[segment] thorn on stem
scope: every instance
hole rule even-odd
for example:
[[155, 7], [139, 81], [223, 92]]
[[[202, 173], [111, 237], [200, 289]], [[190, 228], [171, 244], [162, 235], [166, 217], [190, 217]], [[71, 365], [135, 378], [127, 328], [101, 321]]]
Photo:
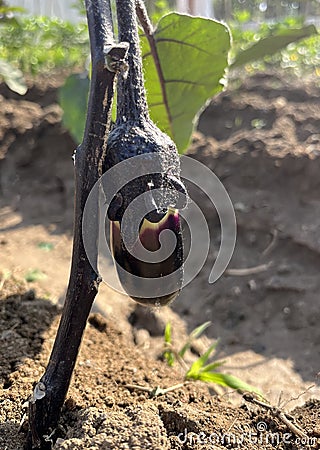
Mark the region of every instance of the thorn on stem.
[[38, 382], [35, 386], [33, 393], [29, 401], [30, 403], [34, 404], [36, 401], [41, 399], [45, 397], [46, 393], [46, 387], [44, 383], [42, 382]]
[[129, 67], [126, 59], [128, 54], [129, 46], [129, 42], [121, 42], [118, 44], [107, 45], [104, 47], [105, 63], [106, 67], [109, 71], [117, 73], [120, 72], [127, 72]]

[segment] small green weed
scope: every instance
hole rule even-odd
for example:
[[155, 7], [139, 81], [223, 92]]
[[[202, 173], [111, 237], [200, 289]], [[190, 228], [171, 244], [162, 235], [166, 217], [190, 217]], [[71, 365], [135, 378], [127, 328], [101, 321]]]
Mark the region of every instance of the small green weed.
[[49, 242], [39, 242], [37, 246], [38, 246], [39, 249], [43, 250], [48, 252], [54, 249], [54, 244], [53, 244]]
[[25, 278], [25, 280], [28, 282], [33, 282], [41, 280], [46, 278], [48, 276], [41, 271], [42, 270], [36, 269], [31, 269], [26, 273]]
[[184, 359], [185, 354], [188, 349], [190, 349], [194, 341], [201, 336], [206, 329], [210, 326], [210, 322], [206, 322], [191, 332], [186, 341], [179, 351], [177, 350], [172, 341], [172, 331], [170, 322], [166, 325], [164, 335], [164, 351], [163, 355], [169, 366], [173, 366], [176, 360], [178, 361], [185, 371], [185, 380], [199, 380], [208, 383], [212, 383], [227, 387], [243, 392], [252, 392], [257, 393], [260, 397], [261, 393], [256, 388], [242, 381], [236, 377], [231, 375], [215, 371], [225, 363], [225, 361], [220, 361], [208, 362], [210, 358], [214, 355], [216, 348], [217, 342], [213, 344], [195, 361], [188, 367]]

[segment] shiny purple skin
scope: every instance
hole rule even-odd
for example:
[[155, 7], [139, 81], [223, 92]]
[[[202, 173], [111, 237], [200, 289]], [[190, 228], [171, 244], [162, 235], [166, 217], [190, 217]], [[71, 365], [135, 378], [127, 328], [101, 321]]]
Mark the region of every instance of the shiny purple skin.
[[[170, 210], [157, 222], [151, 222], [145, 219], [140, 227], [139, 239], [144, 247], [151, 252], [160, 249], [159, 236], [162, 231], [168, 229], [175, 233], [176, 241], [176, 245], [169, 257], [163, 261], [154, 263], [147, 262], [139, 260], [128, 251], [125, 246], [121, 235], [120, 222], [111, 221], [110, 232], [110, 240], [113, 256], [116, 262], [123, 270], [119, 271], [117, 266], [119, 279], [124, 289], [129, 296], [142, 305], [155, 306], [163, 306], [172, 302], [177, 296], [181, 290], [183, 277], [183, 248], [180, 219], [178, 210]], [[149, 295], [141, 297], [135, 295], [139, 286], [144, 282], [143, 278], [152, 278], [156, 280]], [[163, 283], [159, 283], [159, 278], [163, 277], [172, 274], [174, 275], [169, 280], [164, 278], [167, 291], [165, 295], [160, 295], [163, 288]], [[130, 275], [134, 275], [139, 278], [130, 277]]]

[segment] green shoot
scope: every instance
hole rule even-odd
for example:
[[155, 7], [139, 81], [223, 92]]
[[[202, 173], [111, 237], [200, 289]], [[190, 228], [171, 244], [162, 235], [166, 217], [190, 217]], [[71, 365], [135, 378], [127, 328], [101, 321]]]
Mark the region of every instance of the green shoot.
[[210, 323], [212, 322], [208, 321], [194, 329], [190, 334], [185, 344], [179, 352], [180, 357], [183, 358], [187, 350], [190, 349], [191, 345], [192, 345], [193, 341], [200, 337], [203, 332], [212, 324]]
[[176, 358], [186, 371], [184, 377], [186, 381], [195, 380], [199, 380], [208, 383], [212, 383], [231, 388], [241, 392], [254, 392], [261, 396], [261, 394], [257, 389], [234, 376], [215, 371], [225, 363], [225, 361], [220, 361], [208, 362], [210, 358], [214, 355], [217, 346], [217, 342], [213, 343], [201, 356], [188, 367], [183, 359], [187, 350], [191, 348], [193, 342], [210, 326], [210, 322], [205, 322], [205, 323], [194, 329], [188, 337], [186, 342], [178, 352], [174, 347], [172, 341], [172, 333], [171, 324], [167, 323], [164, 334], [164, 357], [170, 367], [172, 367]]
[[37, 269], [31, 269], [26, 273], [25, 278], [25, 280], [28, 282], [35, 282], [46, 278], [47, 276], [41, 270]]
[[197, 376], [203, 371], [205, 371], [205, 365], [207, 362], [209, 358], [215, 350], [216, 348], [216, 343], [214, 343], [208, 348], [206, 352], [197, 359], [192, 365], [186, 375], [187, 378], [191, 378], [196, 379]]
[[49, 242], [39, 242], [38, 244], [38, 248], [45, 251], [49, 252], [49, 251], [53, 250], [54, 246], [55, 245]]
[[174, 357], [173, 353], [171, 349], [172, 338], [171, 331], [171, 324], [169, 323], [167, 323], [165, 329], [164, 337], [165, 341], [165, 348], [166, 346], [167, 350], [165, 350], [163, 355], [165, 359], [170, 367], [173, 366], [174, 362]]

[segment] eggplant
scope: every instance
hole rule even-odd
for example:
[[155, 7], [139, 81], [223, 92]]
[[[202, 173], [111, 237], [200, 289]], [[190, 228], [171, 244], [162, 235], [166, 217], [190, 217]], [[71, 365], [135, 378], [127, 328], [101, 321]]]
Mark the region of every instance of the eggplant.
[[[164, 305], [170, 303], [181, 290], [183, 278], [183, 244], [179, 210], [186, 205], [187, 192], [180, 178], [180, 165], [177, 149], [171, 138], [160, 130], [150, 119], [144, 85], [136, 16], [134, 13], [134, 0], [117, 0], [117, 13], [119, 42], [129, 43], [126, 70], [118, 74], [117, 101], [117, 119], [108, 137], [103, 169], [104, 173], [124, 161], [129, 162], [124, 166], [133, 178], [118, 190], [108, 205], [108, 218], [111, 222], [110, 243], [120, 282], [128, 295], [138, 302], [145, 305]], [[143, 246], [147, 252], [157, 252], [160, 248], [160, 234], [164, 231], [170, 231], [175, 236], [175, 245], [169, 255], [160, 261], [151, 258], [147, 261], [139, 258], [136, 248]], [[136, 217], [140, 213], [132, 208], [125, 224], [124, 218], [129, 207], [140, 196], [146, 196], [146, 214], [142, 217]], [[130, 167], [130, 159], [139, 156], [140, 176], [135, 177], [134, 166]], [[135, 235], [129, 226], [139, 219], [139, 224], [135, 228]], [[149, 169], [150, 165], [158, 168], [154, 172]]]

